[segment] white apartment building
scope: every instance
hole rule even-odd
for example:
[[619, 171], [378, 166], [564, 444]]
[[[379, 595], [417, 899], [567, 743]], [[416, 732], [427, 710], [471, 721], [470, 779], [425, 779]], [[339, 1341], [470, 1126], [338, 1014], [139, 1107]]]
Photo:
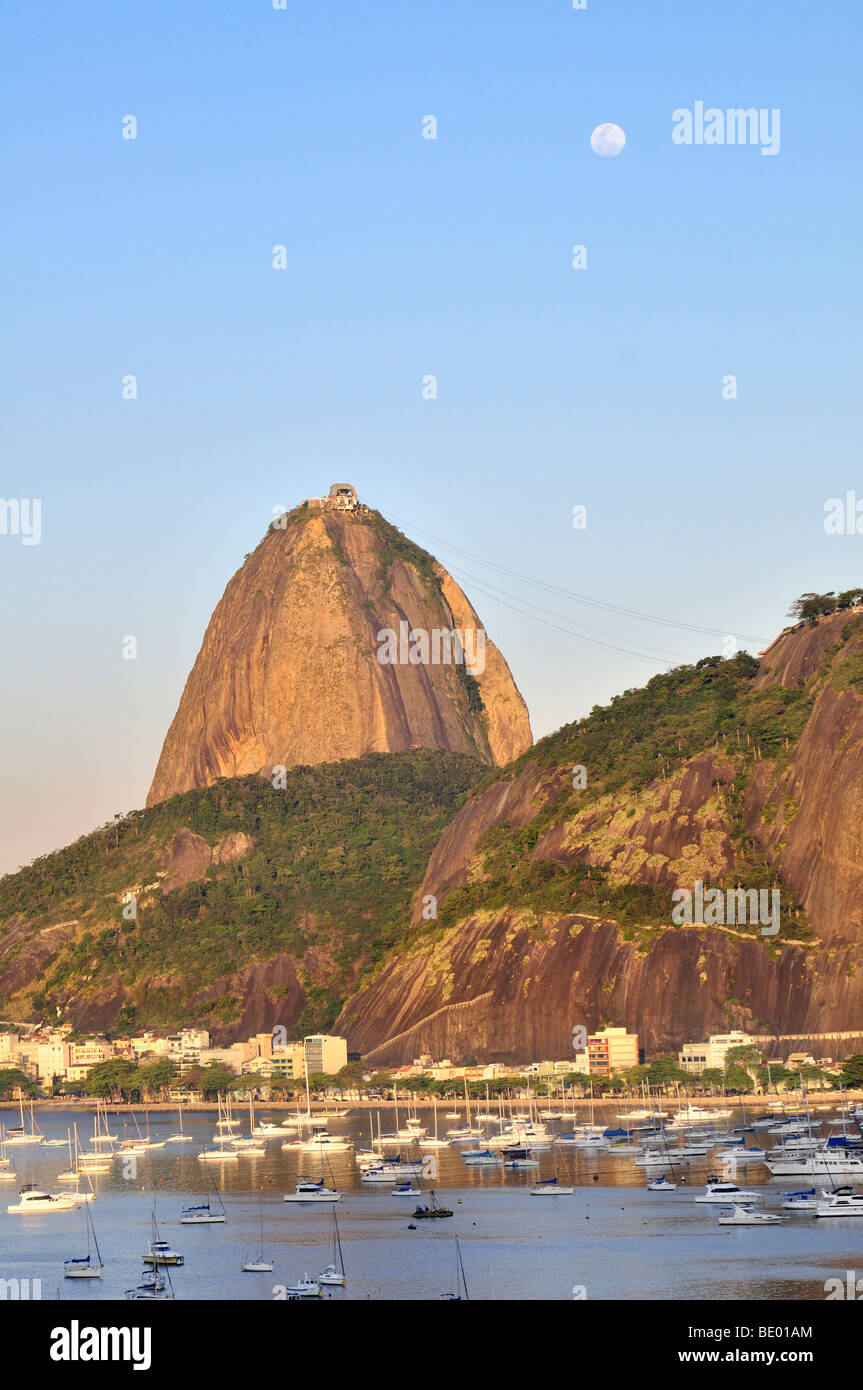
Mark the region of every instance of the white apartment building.
[[685, 1044], [678, 1055], [681, 1068], [695, 1075], [699, 1075], [706, 1069], [724, 1069], [728, 1052], [733, 1048], [754, 1045], [755, 1041], [752, 1036], [738, 1030], [723, 1034], [711, 1035], [706, 1042]]

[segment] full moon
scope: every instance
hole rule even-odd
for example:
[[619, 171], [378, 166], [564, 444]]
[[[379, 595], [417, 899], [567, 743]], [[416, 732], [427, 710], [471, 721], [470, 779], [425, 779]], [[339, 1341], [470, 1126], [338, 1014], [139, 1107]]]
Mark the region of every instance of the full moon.
[[597, 154], [606, 157], [613, 157], [619, 154], [625, 146], [626, 140], [625, 132], [615, 123], [604, 123], [595, 128], [590, 138], [591, 147]]

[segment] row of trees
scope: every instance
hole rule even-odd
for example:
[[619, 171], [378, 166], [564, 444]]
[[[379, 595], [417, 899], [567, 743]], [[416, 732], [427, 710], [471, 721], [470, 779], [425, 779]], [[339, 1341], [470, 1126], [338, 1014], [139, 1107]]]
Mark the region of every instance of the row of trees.
[[804, 593], [792, 604], [788, 615], [800, 621], [817, 622], [818, 618], [838, 612], [848, 611], [863, 604], [863, 588], [854, 588], [836, 594], [833, 590], [823, 594], [811, 592]]
[[[531, 1077], [530, 1087], [538, 1097], [551, 1094], [562, 1084], [581, 1098], [588, 1096], [639, 1096], [643, 1082], [659, 1093], [671, 1093], [678, 1084], [695, 1095], [723, 1089], [737, 1095], [775, 1089], [777, 1085], [798, 1086], [801, 1080], [808, 1086], [863, 1088], [863, 1053], [845, 1060], [839, 1077], [814, 1064], [790, 1069], [781, 1064], [763, 1064], [755, 1048], [739, 1048], [729, 1051], [724, 1068], [709, 1068], [697, 1077], [681, 1068], [673, 1057], [662, 1057], [608, 1077], [571, 1072], [551, 1078]], [[255, 1073], [238, 1076], [218, 1062], [180, 1072], [171, 1059], [159, 1058], [140, 1064], [118, 1057], [95, 1065], [82, 1082], [69, 1082], [55, 1076], [51, 1088], [54, 1095], [95, 1097], [113, 1102], [138, 1103], [163, 1099], [169, 1088], [200, 1094], [208, 1101], [220, 1094], [268, 1088], [272, 1098], [287, 1098], [305, 1093], [304, 1079], [265, 1078]], [[361, 1091], [390, 1098], [396, 1094], [444, 1100], [463, 1096], [463, 1083], [421, 1075], [395, 1080], [389, 1073], [379, 1071], [363, 1082], [363, 1066], [353, 1062], [336, 1075], [309, 1074], [310, 1093], [317, 1097], [329, 1091]], [[471, 1099], [514, 1095], [524, 1090], [526, 1082], [522, 1075], [508, 1075], [467, 1083]], [[38, 1091], [34, 1083], [17, 1068], [0, 1069], [0, 1099], [10, 1100], [20, 1092], [26, 1097]]]

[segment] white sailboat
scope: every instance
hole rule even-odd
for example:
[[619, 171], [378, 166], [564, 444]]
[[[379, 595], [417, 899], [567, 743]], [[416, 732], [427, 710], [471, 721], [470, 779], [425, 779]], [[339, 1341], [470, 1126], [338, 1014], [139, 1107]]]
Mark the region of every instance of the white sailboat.
[[211, 1190], [209, 1184], [202, 1203], [182, 1208], [179, 1224], [188, 1225], [200, 1225], [225, 1224], [227, 1218], [225, 1208], [220, 1193], [213, 1186], [212, 1191], [218, 1204], [218, 1210], [213, 1210], [210, 1200]]
[[18, 1096], [21, 1122], [20, 1126], [9, 1128], [6, 1134], [6, 1145], [11, 1147], [45, 1143], [45, 1137], [39, 1130], [35, 1122], [33, 1104], [31, 1099], [30, 1106], [30, 1128], [26, 1127], [23, 1104], [23, 1093], [19, 1087]]
[[18, 1177], [12, 1166], [12, 1161], [6, 1150], [5, 1127], [0, 1124], [0, 1182], [7, 1181], [16, 1181]]
[[318, 1284], [324, 1286], [331, 1286], [344, 1287], [346, 1283], [345, 1268], [336, 1212], [333, 1208], [333, 1221], [334, 1225], [333, 1240], [333, 1259], [318, 1277]]
[[92, 1221], [89, 1204], [85, 1204], [85, 1226], [87, 1242], [87, 1256], [67, 1259], [64, 1263], [64, 1279], [92, 1279], [101, 1278], [104, 1265]]
[[574, 1187], [559, 1183], [556, 1149], [553, 1149], [554, 1165], [554, 1177], [534, 1182], [529, 1189], [529, 1194], [536, 1196], [549, 1196], [570, 1195], [574, 1194]]
[[246, 1260], [242, 1266], [242, 1272], [273, 1272], [273, 1262], [265, 1258], [264, 1245], [263, 1212], [262, 1194], [259, 1200], [260, 1210], [260, 1251], [257, 1256]]
[[438, 1132], [438, 1120], [436, 1095], [433, 1098], [434, 1122], [434, 1138], [425, 1135], [418, 1140], [419, 1146], [422, 1150], [429, 1149], [440, 1149], [450, 1147], [449, 1141], [445, 1139], [440, 1138]]
[[172, 1143], [187, 1142], [194, 1142], [194, 1136], [188, 1134], [184, 1131], [182, 1103], [178, 1104], [179, 1132], [169, 1136], [168, 1142]]

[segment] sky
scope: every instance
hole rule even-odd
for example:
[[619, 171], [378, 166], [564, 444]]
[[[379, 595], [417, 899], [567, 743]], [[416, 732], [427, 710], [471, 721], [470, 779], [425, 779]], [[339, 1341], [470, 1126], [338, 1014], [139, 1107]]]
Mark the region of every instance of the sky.
[[[284, 0], [144, 0], [135, 6], [6, 0], [0, 90], [0, 175], [3, 183], [0, 497], [42, 508], [38, 544], [9, 512], [0, 545], [3, 658], [0, 686], [0, 872], [9, 871], [144, 802], [160, 748], [210, 615], [228, 580], [279, 510], [344, 480], [451, 569], [509, 662], [539, 737], [672, 665], [738, 646], [757, 652], [778, 633], [797, 594], [863, 583], [863, 537], [825, 534], [824, 503], [863, 486], [860, 456], [861, 15], [858, 0], [589, 1], [577, 11], [570, 0]], [[765, 155], [760, 144], [674, 143], [674, 111], [704, 108], [779, 110], [779, 152]], [[615, 122], [627, 141], [613, 158], [593, 152], [591, 132]]]

